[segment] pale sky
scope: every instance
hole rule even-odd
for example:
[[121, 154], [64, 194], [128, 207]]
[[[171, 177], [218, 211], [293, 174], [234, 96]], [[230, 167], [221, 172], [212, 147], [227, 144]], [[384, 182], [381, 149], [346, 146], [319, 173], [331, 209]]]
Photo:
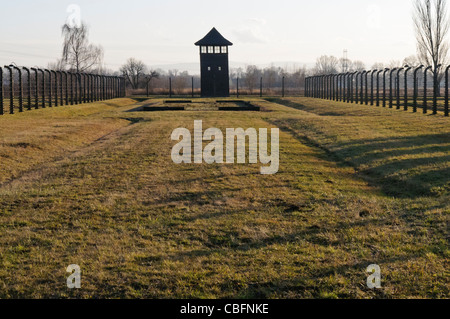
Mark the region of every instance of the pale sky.
[[29, 66], [44, 66], [60, 57], [62, 45], [61, 27], [76, 11], [68, 12], [69, 5], [74, 4], [80, 8], [81, 19], [90, 26], [90, 39], [92, 43], [101, 44], [105, 51], [105, 65], [116, 71], [130, 56], [142, 60], [149, 66], [186, 63], [199, 63], [199, 50], [193, 44], [207, 34], [215, 26], [223, 36], [235, 44], [230, 50], [230, 61], [258, 65], [280, 62], [295, 62], [301, 64], [313, 64], [317, 57], [325, 54], [341, 57], [344, 49], [348, 50], [349, 59], [361, 60], [369, 67], [375, 62], [388, 63], [393, 60], [401, 60], [416, 53], [412, 19], [412, 0], [318, 0], [314, 1], [298, 0], [147, 0], [21, 0], [9, 1], [1, 0], [2, 14], [0, 25], [0, 65], [12, 63]]

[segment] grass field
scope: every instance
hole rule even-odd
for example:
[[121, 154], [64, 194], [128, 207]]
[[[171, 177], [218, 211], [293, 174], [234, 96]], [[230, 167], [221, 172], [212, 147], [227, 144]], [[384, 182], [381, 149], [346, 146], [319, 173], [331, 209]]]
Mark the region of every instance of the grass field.
[[[262, 112], [137, 112], [136, 107], [152, 101], [138, 103], [130, 98], [90, 104], [41, 110], [0, 116], [0, 298], [397, 298], [449, 298], [450, 132], [449, 118], [387, 109], [305, 98], [265, 99], [251, 98], [252, 104], [262, 107]], [[259, 175], [260, 164], [244, 165], [173, 164], [170, 154], [174, 143], [169, 136], [178, 127], [193, 129], [194, 120], [203, 120], [203, 128], [280, 128], [280, 169], [277, 175]], [[69, 290], [66, 286], [66, 266], [80, 264], [82, 272], [82, 290]], [[382, 272], [382, 289], [368, 290], [366, 267], [372, 264], [380, 265]]]

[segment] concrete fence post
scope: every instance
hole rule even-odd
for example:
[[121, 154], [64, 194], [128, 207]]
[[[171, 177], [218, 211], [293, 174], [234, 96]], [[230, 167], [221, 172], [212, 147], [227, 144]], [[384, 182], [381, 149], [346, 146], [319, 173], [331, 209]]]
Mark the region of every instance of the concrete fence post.
[[403, 66], [402, 68], [399, 68], [397, 72], [397, 79], [396, 100], [397, 100], [396, 105], [396, 109], [399, 110], [400, 110], [401, 106], [400, 104], [401, 104], [400, 100], [401, 96], [400, 91], [400, 73], [404, 70]]
[[3, 94], [4, 96], [3, 89], [3, 70], [0, 66], [0, 115], [3, 115], [4, 113]]
[[404, 79], [404, 111], [407, 111], [408, 109], [408, 73], [412, 68], [407, 65], [405, 66]]
[[52, 87], [52, 74], [50, 70], [45, 69], [44, 71], [48, 73], [49, 77], [49, 107], [52, 107], [53, 106], [52, 101], [52, 94], [53, 96]]
[[430, 71], [432, 67], [430, 66], [424, 70], [424, 89], [423, 106], [423, 114], [427, 114], [428, 112], [428, 105], [427, 100], [428, 96], [427, 91], [427, 73], [429, 69]]
[[14, 114], [14, 76], [12, 67], [9, 66], [5, 66], [6, 69], [8, 69], [10, 77], [9, 76], [10, 82], [9, 92], [10, 102], [10, 114]]
[[450, 65], [446, 68], [445, 73], [445, 99], [444, 112], [446, 117], [450, 116], [449, 115], [449, 77]]
[[374, 97], [375, 99], [374, 90], [374, 83], [375, 85], [374, 75], [379, 71], [375, 69], [375, 70], [372, 71], [371, 76], [371, 92], [370, 105], [373, 106], [374, 104]]
[[59, 88], [58, 83], [58, 79], [57, 72], [52, 70], [51, 72], [54, 76], [54, 92], [55, 98], [54, 103], [55, 101], [55, 107], [58, 107], [58, 92]]
[[416, 113], [417, 111], [417, 107], [418, 93], [419, 95], [418, 88], [418, 77], [417, 75], [419, 71], [423, 68], [424, 68], [424, 65], [421, 65], [414, 70], [414, 81], [413, 85], [414, 85], [413, 91], [414, 89], [413, 96], [413, 112]]
[[393, 78], [392, 80], [393, 74], [396, 70], [397, 72], [397, 68], [393, 68], [390, 72], [390, 81], [389, 104], [389, 108], [393, 108]]
[[31, 110], [32, 107], [31, 102], [31, 73], [29, 69], [25, 67], [21, 68], [27, 73], [27, 110]]
[[23, 112], [23, 86], [22, 71], [19, 67], [10, 65], [12, 68], [16, 70], [17, 70], [18, 74], [19, 95], [19, 112]]

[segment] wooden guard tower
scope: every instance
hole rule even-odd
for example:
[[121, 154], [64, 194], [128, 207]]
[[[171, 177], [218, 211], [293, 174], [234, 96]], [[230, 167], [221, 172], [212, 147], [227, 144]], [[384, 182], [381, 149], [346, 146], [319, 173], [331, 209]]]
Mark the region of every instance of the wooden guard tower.
[[228, 47], [234, 45], [226, 39], [214, 28], [201, 40], [194, 44], [200, 47], [201, 73], [201, 93], [202, 97], [229, 97], [229, 68]]

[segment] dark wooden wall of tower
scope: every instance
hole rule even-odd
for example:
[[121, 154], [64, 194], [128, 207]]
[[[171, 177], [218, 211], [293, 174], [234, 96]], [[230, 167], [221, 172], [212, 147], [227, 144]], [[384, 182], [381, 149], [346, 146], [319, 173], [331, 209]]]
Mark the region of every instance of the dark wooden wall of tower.
[[[229, 70], [228, 47], [200, 47], [201, 67], [201, 77], [202, 97], [229, 97]], [[221, 53], [208, 53], [212, 51], [217, 52], [218, 48]], [[202, 53], [202, 50], [206, 51], [206, 53]], [[225, 51], [225, 53], [221, 52]]]
[[202, 97], [229, 97], [229, 57], [228, 59], [229, 47], [233, 45], [233, 44], [222, 36], [214, 27], [203, 39], [202, 39], [194, 44], [200, 47], [201, 73], [201, 77]]

